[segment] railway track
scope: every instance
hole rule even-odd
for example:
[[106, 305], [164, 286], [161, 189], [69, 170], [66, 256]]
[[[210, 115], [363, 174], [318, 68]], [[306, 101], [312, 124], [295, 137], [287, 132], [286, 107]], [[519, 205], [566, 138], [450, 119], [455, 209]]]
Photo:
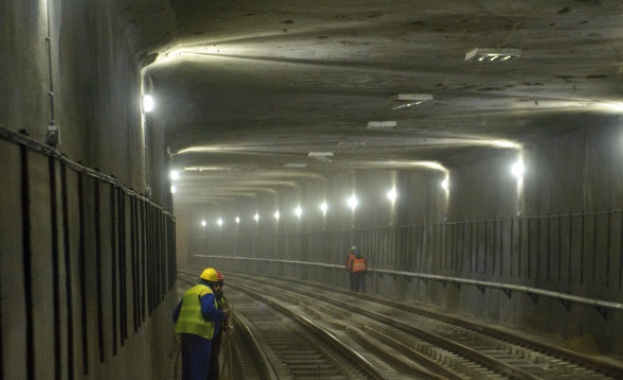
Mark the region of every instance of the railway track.
[[[266, 298], [261, 299], [245, 293], [233, 290], [228, 287], [226, 295], [229, 302], [235, 306], [233, 343], [235, 354], [232, 359], [235, 364], [232, 378], [244, 380], [265, 379], [336, 379], [369, 379], [374, 380], [391, 379], [366, 360], [354, 349], [343, 344], [325, 329], [318, 326], [295, 309]], [[196, 283], [196, 274], [178, 276], [180, 283], [186, 286]]]
[[[229, 274], [225, 292], [231, 303], [235, 305], [238, 325], [240, 347], [254, 347], [251, 353], [240, 354], [238, 358], [259, 357], [264, 361], [252, 363], [259, 378], [266, 379], [501, 379], [571, 379], [604, 380], [623, 378], [623, 366], [594, 359], [495, 329], [426, 309], [298, 281], [253, 277]], [[363, 364], [354, 364], [357, 358], [364, 358]], [[256, 379], [239, 375], [238, 379]]]

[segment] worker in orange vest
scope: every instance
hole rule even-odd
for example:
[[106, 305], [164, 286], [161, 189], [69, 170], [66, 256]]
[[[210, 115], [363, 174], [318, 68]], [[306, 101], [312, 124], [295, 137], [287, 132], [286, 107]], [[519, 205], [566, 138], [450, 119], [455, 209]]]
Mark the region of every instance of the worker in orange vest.
[[346, 267], [347, 272], [348, 271], [349, 275], [350, 291], [355, 291], [354, 277], [352, 271], [352, 263], [355, 258], [355, 253], [354, 253], [357, 249], [358, 248], [354, 245], [353, 245], [347, 256]]
[[352, 252], [354, 256], [352, 260], [349, 261], [350, 265], [349, 268], [351, 275], [351, 291], [358, 292], [365, 292], [365, 278], [367, 271], [367, 263], [365, 258], [360, 254], [359, 249], [355, 248]]

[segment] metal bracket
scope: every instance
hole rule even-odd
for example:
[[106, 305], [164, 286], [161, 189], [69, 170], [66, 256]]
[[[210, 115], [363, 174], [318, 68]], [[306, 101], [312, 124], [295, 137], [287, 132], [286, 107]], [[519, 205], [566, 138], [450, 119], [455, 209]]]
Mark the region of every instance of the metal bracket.
[[481, 292], [483, 295], [485, 292], [485, 288], [486, 290], [485, 286], [481, 285], [476, 285], [476, 286]]
[[536, 303], [538, 303], [538, 294], [531, 293], [527, 293], [528, 296]]
[[506, 294], [509, 299], [511, 298], [512, 291], [509, 289], [502, 289], [502, 291]]
[[570, 311], [570, 308], [571, 302], [567, 300], [561, 299], [558, 300], [563, 304], [563, 306], [567, 309], [565, 310]]
[[424, 282], [425, 285], [428, 285], [428, 279], [424, 278], [420, 278], [421, 281]]
[[454, 284], [456, 288], [460, 290], [461, 284], [459, 282], [453, 281], [453, 285]]
[[597, 306], [596, 309], [600, 314], [604, 320], [607, 320], [608, 318], [608, 314], [607, 309]]

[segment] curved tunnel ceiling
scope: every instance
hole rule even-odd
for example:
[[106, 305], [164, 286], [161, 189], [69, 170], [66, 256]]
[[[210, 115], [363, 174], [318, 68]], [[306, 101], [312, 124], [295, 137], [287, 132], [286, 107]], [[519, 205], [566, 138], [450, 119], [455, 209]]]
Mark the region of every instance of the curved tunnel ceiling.
[[[172, 0], [177, 27], [172, 38], [145, 71], [158, 107], [153, 116], [165, 127], [175, 169], [192, 173], [179, 183], [191, 202], [216, 201], [224, 198], [253, 196], [266, 189], [303, 185], [306, 181], [323, 180], [340, 171], [388, 168], [429, 170], [426, 165], [417, 166], [418, 162], [437, 162], [448, 167], [460, 163], [465, 155], [480, 149], [513, 149], [534, 136], [552, 138], [575, 129], [616, 123], [623, 108], [620, 83], [623, 66], [623, 3], [616, 1], [512, 1], [446, 0], [424, 1], [401, 0], [385, 1], [220, 1]], [[466, 54], [477, 48], [518, 52], [520, 56], [506, 61], [466, 61]], [[394, 99], [399, 94], [414, 94], [427, 100], [420, 102]]]

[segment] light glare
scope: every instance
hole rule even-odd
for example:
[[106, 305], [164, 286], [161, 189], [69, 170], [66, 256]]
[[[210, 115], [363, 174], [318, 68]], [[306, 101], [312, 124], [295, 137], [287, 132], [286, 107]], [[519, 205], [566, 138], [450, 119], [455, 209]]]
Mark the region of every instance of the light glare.
[[170, 178], [171, 180], [175, 180], [179, 179], [179, 172], [174, 170], [173, 169], [170, 173]]
[[326, 214], [328, 210], [328, 204], [325, 202], [324, 202], [319, 206], [321, 211], [326, 215]]
[[208, 223], [204, 220], [203, 221], [202, 219], [201, 224], [204, 228], [207, 224]]
[[143, 100], [143, 108], [144, 112], [151, 112], [155, 107], [155, 103], [153, 97], [150, 95], [144, 95]]
[[524, 161], [520, 159], [514, 163], [511, 168], [511, 172], [514, 176], [518, 178], [522, 178], [524, 175], [525, 171], [525, 167], [523, 162]]
[[387, 197], [393, 204], [397, 198], [397, 193], [395, 187], [387, 192]]
[[278, 211], [277, 210], [274, 214], [274, 218], [277, 220], [281, 219], [280, 218], [280, 212]]
[[352, 196], [348, 198], [347, 203], [350, 208], [354, 211], [358, 205], [359, 201], [355, 195], [352, 195]]
[[299, 219], [302, 215], [302, 208], [299, 206], [297, 206], [294, 211], [295, 214]]

